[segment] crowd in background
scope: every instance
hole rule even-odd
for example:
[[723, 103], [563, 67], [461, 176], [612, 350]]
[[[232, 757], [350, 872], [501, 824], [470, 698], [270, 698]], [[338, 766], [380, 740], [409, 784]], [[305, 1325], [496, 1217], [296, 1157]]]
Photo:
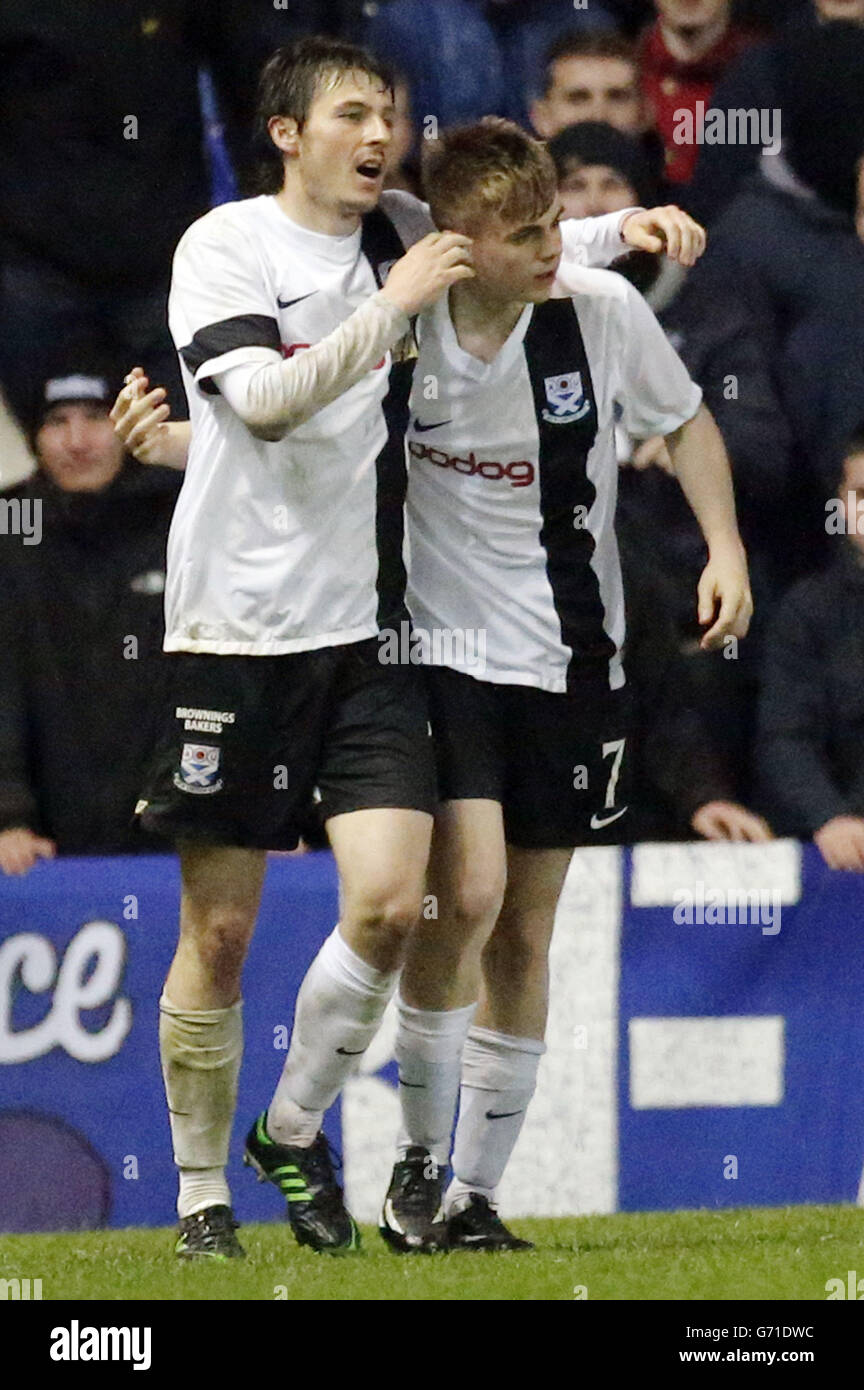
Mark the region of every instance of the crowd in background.
[[0, 13], [0, 387], [36, 458], [36, 473], [0, 494], [0, 872], [19, 873], [57, 852], [118, 852], [144, 848], [129, 822], [153, 721], [166, 536], [179, 475], [123, 456], [106, 415], [124, 372], [136, 362], [167, 388], [175, 417], [186, 411], [164, 310], [173, 248], [184, 228], [213, 202], [254, 191], [255, 151], [250, 129], [257, 70], [273, 48], [308, 32], [338, 33], [371, 47], [394, 66], [397, 104], [387, 183], [422, 194], [419, 149], [437, 128], [494, 114], [515, 118], [551, 144], [567, 214], [579, 217], [676, 201], [709, 227], [709, 250], [692, 272], [640, 253], [615, 264], [645, 295], [716, 416], [730, 455], [757, 610], [751, 636], [712, 655], [700, 650], [694, 593], [705, 557], [700, 535], [672, 475], [664, 441], [620, 438], [620, 539], [628, 599], [628, 659], [636, 711], [636, 812], [630, 838], [762, 839], [772, 834], [814, 838], [830, 866], [864, 871], [864, 535], [864, 378], [864, 0], [531, 0], [419, 0], [271, 5], [255, 0], [114, 0], [111, 6], [68, 0], [60, 7], [5, 0]]

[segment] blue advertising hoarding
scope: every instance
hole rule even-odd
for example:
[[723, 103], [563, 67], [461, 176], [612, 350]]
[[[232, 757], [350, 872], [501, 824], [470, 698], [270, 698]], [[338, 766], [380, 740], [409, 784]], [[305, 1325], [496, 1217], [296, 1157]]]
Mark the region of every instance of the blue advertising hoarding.
[[[577, 852], [562, 899], [552, 956], [552, 1008], [538, 1091], [501, 1194], [511, 1215], [856, 1201], [864, 1162], [864, 982], [864, 879], [828, 871], [813, 848], [782, 841], [774, 846], [647, 846]], [[28, 878], [0, 880], [0, 1231], [171, 1224], [176, 1187], [158, 1057], [157, 1003], [176, 939], [179, 873], [173, 857], [62, 860], [39, 866]], [[270, 1099], [287, 1047], [296, 993], [306, 968], [337, 918], [337, 880], [330, 855], [272, 858], [259, 920], [244, 978], [245, 1049], [228, 1174], [241, 1221], [276, 1219], [282, 1210], [279, 1195], [240, 1166], [247, 1125]], [[391, 1010], [358, 1075], [328, 1118], [328, 1134], [345, 1155], [348, 1198], [360, 1220], [374, 1219], [389, 1170], [398, 1111]], [[746, 911], [727, 910], [737, 890], [752, 893]]]

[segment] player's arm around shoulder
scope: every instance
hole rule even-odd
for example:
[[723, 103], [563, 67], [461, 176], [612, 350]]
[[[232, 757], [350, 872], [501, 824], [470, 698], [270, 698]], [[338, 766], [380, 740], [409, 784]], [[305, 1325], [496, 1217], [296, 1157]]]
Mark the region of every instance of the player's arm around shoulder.
[[357, 384], [409, 331], [411, 318], [436, 301], [453, 283], [474, 273], [470, 263], [470, 238], [451, 232], [432, 232], [413, 245], [393, 266], [383, 287], [345, 318], [337, 328], [309, 347], [282, 361], [274, 352], [264, 360], [242, 360], [233, 355], [209, 365], [208, 372], [232, 409], [255, 436], [266, 441], [278, 441]]
[[581, 266], [604, 267], [631, 250], [640, 250], [658, 254], [663, 253], [686, 268], [694, 265], [704, 252], [707, 238], [704, 228], [677, 206], [669, 205], [651, 209], [631, 208], [597, 217], [581, 219], [566, 219], [561, 223], [562, 243], [562, 260], [558, 279], [566, 291], [569, 268]]

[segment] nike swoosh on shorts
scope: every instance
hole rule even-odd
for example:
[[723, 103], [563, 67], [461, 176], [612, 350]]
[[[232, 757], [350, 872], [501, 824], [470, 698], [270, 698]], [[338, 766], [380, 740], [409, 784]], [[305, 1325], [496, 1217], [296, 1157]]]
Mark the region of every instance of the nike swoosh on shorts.
[[596, 813], [592, 815], [590, 823], [591, 828], [595, 830], [599, 830], [614, 822], [626, 813], [629, 808], [626, 806], [619, 811], [607, 817], [599, 818]]

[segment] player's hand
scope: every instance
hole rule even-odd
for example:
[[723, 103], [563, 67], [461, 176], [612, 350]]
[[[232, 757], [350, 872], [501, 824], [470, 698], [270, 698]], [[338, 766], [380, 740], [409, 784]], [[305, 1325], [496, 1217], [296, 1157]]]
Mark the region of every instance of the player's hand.
[[738, 803], [720, 800], [715, 800], [704, 804], [696, 811], [691, 820], [691, 827], [706, 840], [759, 843], [766, 842], [774, 838], [770, 827], [765, 820]]
[[701, 626], [711, 625], [701, 638], [700, 647], [704, 650], [713, 650], [722, 646], [725, 636], [746, 637], [753, 611], [745, 552], [739, 539], [713, 548], [698, 583], [698, 620]]
[[656, 466], [671, 476], [675, 476], [674, 469], [665, 438], [661, 435], [642, 441], [634, 451], [629, 466], [639, 471], [643, 471], [652, 466]]
[[864, 818], [843, 815], [832, 818], [814, 834], [813, 838], [829, 868], [839, 870], [864, 872]]
[[447, 231], [430, 233], [418, 242], [392, 267], [382, 292], [410, 317], [430, 306], [447, 290], [460, 280], [474, 277], [475, 273], [471, 265], [471, 239], [461, 234]]
[[189, 435], [189, 428], [186, 422], [169, 422], [170, 409], [166, 401], [166, 390], [160, 386], [148, 391], [149, 382], [142, 368], [136, 367], [126, 376], [124, 386], [119, 393], [109, 415], [114, 424], [114, 432], [122, 441], [126, 450], [141, 462], [177, 468], [185, 467]]
[[56, 844], [51, 840], [37, 835], [28, 828], [16, 827], [0, 832], [0, 870], [3, 874], [13, 876], [22, 876], [30, 872], [39, 858], [50, 859], [56, 855]]
[[624, 220], [621, 235], [626, 244], [634, 249], [657, 253], [665, 250], [667, 257], [686, 267], [692, 266], [702, 255], [706, 247], [707, 235], [703, 227], [677, 206], [669, 205], [631, 214]]

